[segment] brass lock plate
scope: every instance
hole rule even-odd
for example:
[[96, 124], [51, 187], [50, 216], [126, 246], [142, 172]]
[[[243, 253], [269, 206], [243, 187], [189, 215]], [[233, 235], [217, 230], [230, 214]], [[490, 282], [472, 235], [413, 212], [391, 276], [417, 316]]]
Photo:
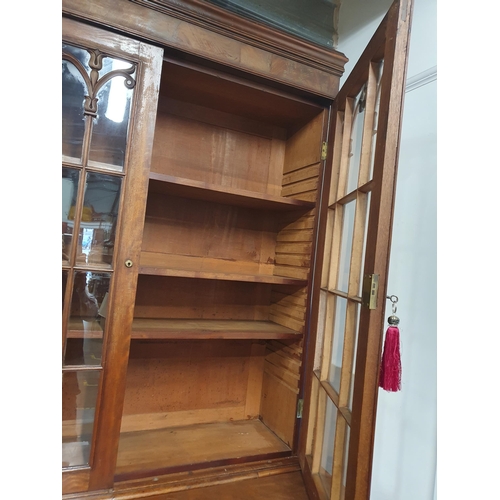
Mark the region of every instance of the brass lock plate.
[[375, 274], [368, 274], [364, 276], [363, 280], [362, 295], [362, 305], [371, 309], [376, 309], [377, 305], [378, 289], [379, 275]]

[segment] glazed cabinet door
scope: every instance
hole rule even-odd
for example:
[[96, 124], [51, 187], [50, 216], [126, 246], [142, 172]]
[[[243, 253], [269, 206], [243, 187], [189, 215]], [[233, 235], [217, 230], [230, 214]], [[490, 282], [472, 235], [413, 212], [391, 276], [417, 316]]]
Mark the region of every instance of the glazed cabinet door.
[[331, 119], [331, 169], [327, 169], [320, 219], [321, 237], [316, 271], [312, 314], [310, 347], [306, 366], [304, 412], [299, 453], [306, 482], [309, 486], [311, 498], [338, 500], [365, 500], [369, 499], [377, 396], [379, 363], [384, 325], [384, 316], [393, 206], [411, 14], [411, 0], [403, 0], [394, 3], [334, 101]]
[[141, 243], [162, 56], [161, 49], [67, 19], [63, 19], [62, 72], [62, 425], [63, 493], [110, 488], [113, 483], [124, 394], [127, 363]]

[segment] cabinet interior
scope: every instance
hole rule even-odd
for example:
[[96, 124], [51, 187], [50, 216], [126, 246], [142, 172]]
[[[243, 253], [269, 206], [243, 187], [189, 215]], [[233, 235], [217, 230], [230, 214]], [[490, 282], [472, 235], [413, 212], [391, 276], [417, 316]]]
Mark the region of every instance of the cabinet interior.
[[189, 63], [165, 59], [163, 66], [149, 184], [116, 476], [122, 478], [153, 471], [178, 470], [270, 457], [287, 456], [293, 448], [311, 263], [315, 226], [316, 204], [326, 112], [323, 107], [299, 97]]

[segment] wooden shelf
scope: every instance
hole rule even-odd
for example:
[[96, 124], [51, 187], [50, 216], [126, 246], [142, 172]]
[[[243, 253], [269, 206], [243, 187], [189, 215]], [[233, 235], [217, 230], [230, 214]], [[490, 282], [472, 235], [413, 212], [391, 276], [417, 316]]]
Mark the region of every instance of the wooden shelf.
[[132, 339], [249, 339], [297, 339], [302, 334], [273, 322], [263, 321], [221, 320], [191, 319], [145, 319], [135, 318], [132, 325]]
[[187, 278], [192, 278], [255, 283], [262, 283], [278, 285], [284, 285], [307, 286], [308, 280], [270, 274], [272, 270], [272, 265], [265, 265], [257, 263], [247, 263], [238, 261], [171, 254], [162, 254], [153, 252], [141, 251], [139, 274], [146, 275]]
[[245, 461], [270, 457], [287, 456], [291, 449], [259, 420], [249, 420], [222, 422], [131, 432], [121, 434], [119, 445], [115, 479], [123, 479], [140, 476], [145, 473], [179, 470], [188, 466], [190, 470], [207, 467], [215, 463], [235, 463], [245, 456]]
[[247, 282], [254, 283], [264, 283], [278, 285], [284, 285], [307, 286], [307, 280], [270, 275], [257, 275], [217, 272], [196, 271], [181, 269], [174, 269], [165, 267], [141, 265], [139, 269], [139, 274], [159, 276], [191, 278], [219, 280]]
[[150, 174], [149, 190], [157, 193], [201, 200], [241, 207], [264, 210], [285, 211], [299, 210], [307, 211], [315, 207], [315, 203], [296, 199], [255, 192], [251, 191], [190, 180], [158, 173], [152, 172]]

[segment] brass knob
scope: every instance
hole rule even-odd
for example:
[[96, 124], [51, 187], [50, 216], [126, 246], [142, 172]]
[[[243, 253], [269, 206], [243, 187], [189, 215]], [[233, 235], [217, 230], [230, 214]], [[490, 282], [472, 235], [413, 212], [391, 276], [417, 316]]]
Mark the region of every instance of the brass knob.
[[133, 262], [129, 259], [128, 258], [125, 262], [125, 266], [128, 268], [131, 268], [133, 266]]

